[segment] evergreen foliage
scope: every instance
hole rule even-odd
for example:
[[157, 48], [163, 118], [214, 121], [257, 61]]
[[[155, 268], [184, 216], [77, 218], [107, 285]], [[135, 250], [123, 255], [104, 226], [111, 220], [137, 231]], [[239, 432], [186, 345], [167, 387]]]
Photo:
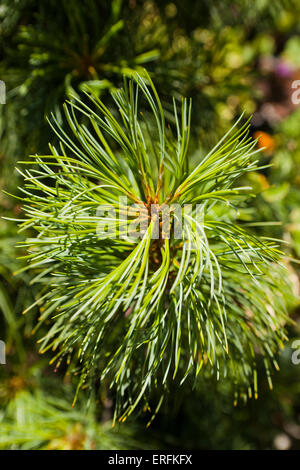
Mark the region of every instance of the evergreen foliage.
[[[238, 219], [237, 210], [243, 200], [251, 195], [251, 188], [239, 186], [237, 179], [258, 168], [256, 141], [248, 136], [249, 122], [240, 125], [241, 118], [206, 156], [196, 162], [188, 153], [191, 111], [190, 104], [184, 98], [180, 117], [174, 107], [177, 130], [176, 136], [168, 129], [160, 100], [149, 75], [142, 76], [136, 73], [130, 81], [125, 80], [124, 88], [112, 94], [120, 116], [111, 113], [97, 96], [90, 94], [91, 107], [77, 99], [65, 105], [66, 119], [72, 134], [62, 128], [53, 116], [55, 130], [60, 141], [60, 149], [50, 146], [52, 155], [34, 156], [30, 164], [35, 168], [24, 170], [24, 210], [27, 217], [21, 226], [22, 230], [32, 227], [38, 232], [37, 238], [29, 238], [23, 246], [31, 252], [26, 258], [37, 272], [34, 281], [45, 284], [38, 302], [42, 307], [40, 323], [52, 319], [52, 326], [41, 340], [41, 352], [51, 348], [56, 352], [53, 360], [58, 367], [65, 355], [80, 374], [79, 387], [97, 378], [117, 390], [116, 416], [123, 420], [134, 411], [141, 399], [147, 400], [156, 386], [161, 394], [191, 376], [196, 385], [202, 369], [223, 378], [228, 377], [248, 391], [249, 396], [257, 395], [256, 354], [263, 354], [270, 384], [270, 366], [278, 367], [274, 356], [286, 338], [284, 327], [287, 320], [284, 292], [288, 293], [284, 270], [278, 263], [282, 255], [277, 241], [257, 237]], [[153, 240], [155, 221], [153, 217], [139, 239], [124, 235], [124, 225], [130, 225], [135, 220], [132, 216], [120, 221], [119, 214], [125, 208], [118, 203], [121, 196], [126, 196], [131, 204], [140, 204], [148, 218], [151, 204], [191, 204], [191, 214], [183, 212], [184, 224], [183, 240], [177, 240], [172, 230], [169, 238]], [[115, 215], [109, 214], [108, 224], [117, 226], [116, 237], [101, 239], [96, 228], [107, 222], [107, 215], [97, 215], [97, 206], [108, 205], [115, 210]], [[142, 98], [146, 100], [153, 115], [153, 122], [139, 113], [139, 102]], [[205, 217], [202, 226], [196, 218], [196, 203], [201, 203]], [[80, 113], [89, 121], [91, 126], [80, 124]]]
[[[299, 2], [295, 0], [178, 1], [134, 0], [2, 0], [0, 7], [0, 79], [6, 83], [6, 105], [0, 104], [0, 340], [6, 342], [6, 365], [0, 365], [0, 449], [124, 449], [128, 448], [233, 449], [299, 448], [299, 366], [292, 361], [299, 332], [299, 307], [290, 291], [299, 299], [299, 270], [296, 262], [300, 252], [299, 169], [299, 107], [291, 102], [292, 81], [300, 78]], [[133, 226], [138, 207], [147, 216], [152, 201], [202, 205], [200, 231], [188, 222], [184, 240], [174, 238], [175, 219], [171, 218], [171, 238], [161, 241], [145, 238], [101, 239], [102, 228], [116, 229], [117, 235]], [[119, 224], [119, 196], [127, 197], [131, 217]], [[115, 209], [109, 227], [108, 218], [96, 209], [101, 203]], [[114, 415], [122, 420], [131, 414], [130, 419], [110, 430]], [[14, 219], [23, 218], [20, 234]], [[157, 90], [142, 70], [145, 65]], [[15, 168], [17, 160], [27, 161], [19, 167], [21, 174]], [[195, 211], [185, 215], [185, 221], [196, 215]]]

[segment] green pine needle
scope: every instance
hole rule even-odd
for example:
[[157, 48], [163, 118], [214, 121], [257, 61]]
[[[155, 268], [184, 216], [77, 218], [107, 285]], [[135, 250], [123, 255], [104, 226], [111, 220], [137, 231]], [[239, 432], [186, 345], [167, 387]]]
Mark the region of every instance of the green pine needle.
[[[21, 230], [34, 229], [38, 235], [22, 244], [28, 249], [27, 261], [35, 274], [34, 282], [42, 283], [40, 324], [52, 319], [46, 336], [40, 339], [41, 351], [52, 349], [55, 353], [53, 360], [57, 367], [65, 357], [80, 375], [78, 390], [98, 378], [117, 391], [115, 416], [124, 421], [143, 400], [146, 404], [154, 389], [158, 389], [161, 395], [189, 378], [196, 386], [202, 374], [216, 374], [221, 381], [227, 377], [246, 390], [249, 396], [257, 394], [256, 355], [264, 355], [267, 375], [270, 381], [270, 369], [277, 365], [275, 356], [286, 338], [284, 327], [287, 319], [283, 292], [288, 292], [285, 269], [278, 264], [282, 254], [276, 241], [267, 241], [257, 237], [238, 221], [237, 210], [251, 194], [251, 188], [239, 186], [239, 179], [247, 173], [258, 169], [256, 142], [249, 137], [249, 121], [243, 123], [242, 116], [210, 152], [197, 163], [188, 152], [191, 123], [191, 103], [183, 98], [180, 108], [174, 100], [175, 127], [174, 133], [166, 122], [160, 99], [147, 72], [143, 77], [136, 72], [131, 80], [125, 79], [123, 89], [113, 93], [116, 110], [110, 111], [93, 93], [87, 93], [91, 102], [90, 107], [76, 98], [64, 106], [68, 127], [62, 128], [53, 116], [51, 124], [60, 141], [60, 149], [50, 146], [51, 155], [34, 156], [29, 169], [24, 170], [24, 209], [26, 217], [21, 224]], [[182, 240], [174, 237], [175, 217], [171, 219], [170, 238], [152, 239], [156, 221], [149, 219], [150, 204], [190, 205], [191, 211], [183, 213], [184, 229]], [[120, 217], [126, 209], [126, 200], [132, 211], [138, 205], [151, 222], [138, 238], [123, 235], [134, 219], [131, 213], [127, 220]], [[114, 238], [99, 237], [99, 227], [106, 225], [116, 230]], [[149, 114], [139, 113], [139, 104], [142, 100], [148, 104]], [[100, 205], [105, 205], [113, 211], [105, 216], [97, 211]], [[203, 219], [201, 224], [196, 217], [196, 205], [201, 204]]]

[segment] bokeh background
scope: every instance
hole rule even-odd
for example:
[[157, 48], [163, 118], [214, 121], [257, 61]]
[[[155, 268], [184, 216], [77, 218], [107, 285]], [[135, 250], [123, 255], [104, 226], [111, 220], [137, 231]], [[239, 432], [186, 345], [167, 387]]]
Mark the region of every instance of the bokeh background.
[[[0, 79], [6, 83], [6, 104], [0, 104], [0, 215], [12, 219], [22, 218], [22, 202], [6, 193], [18, 195], [22, 179], [15, 168], [18, 161], [26, 160], [30, 154], [44, 154], [55, 138], [45, 118], [52, 112], [61, 120], [61, 104], [75, 95], [84, 99], [83, 90], [87, 84], [109, 105], [110, 91], [122, 85], [123, 76], [146, 67], [154, 81], [167, 112], [172, 110], [171, 96], [187, 96], [193, 99], [191, 149], [203, 153], [215, 143], [243, 111], [247, 117], [253, 114], [251, 132], [262, 148], [261, 163], [269, 167], [249, 177], [257, 197], [244, 209], [243, 218], [265, 222], [257, 230], [267, 235], [285, 240], [287, 257], [296, 259], [289, 262], [289, 276], [296, 298], [299, 294], [300, 220], [300, 106], [292, 102], [293, 83], [300, 78], [300, 3], [296, 0], [239, 0], [235, 1], [153, 0], [50, 0], [46, 2], [30, 0], [0, 0]], [[0, 218], [0, 338], [6, 342], [6, 365], [0, 365], [0, 449], [165, 449], [169, 448], [204, 449], [300, 449], [300, 366], [291, 362], [293, 340], [300, 338], [300, 311], [297, 302], [291, 303], [290, 314], [295, 324], [289, 327], [290, 341], [279, 357], [280, 371], [273, 376], [274, 390], [269, 390], [267, 380], [261, 380], [258, 399], [235, 405], [230, 384], [204, 380], [197, 391], [192, 391], [188, 385], [171, 393], [168, 400], [150, 427], [146, 429], [147, 418], [143, 413], [112, 429], [111, 420], [114, 396], [99, 386], [88, 400], [83, 391], [75, 408], [71, 407], [76, 381], [63, 371], [55, 372], [49, 363], [50, 356], [39, 354], [35, 329], [43, 305], [21, 315], [35, 300], [35, 286], [31, 285], [22, 251], [15, 246], [27, 236], [18, 232], [17, 222]]]

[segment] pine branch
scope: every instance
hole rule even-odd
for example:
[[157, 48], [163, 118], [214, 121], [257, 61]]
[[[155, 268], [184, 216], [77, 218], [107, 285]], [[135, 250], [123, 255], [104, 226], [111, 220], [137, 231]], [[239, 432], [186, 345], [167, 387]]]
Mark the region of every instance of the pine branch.
[[[125, 79], [123, 90], [112, 93], [118, 112], [111, 111], [94, 95], [90, 92], [90, 106], [76, 98], [64, 106], [68, 129], [61, 127], [53, 116], [51, 123], [60, 141], [60, 149], [50, 146], [51, 155], [33, 156], [29, 169], [24, 169], [24, 209], [26, 216], [19, 229], [35, 228], [37, 235], [21, 246], [27, 247], [29, 267], [36, 273], [33, 282], [42, 283], [43, 305], [39, 325], [51, 320], [47, 335], [40, 339], [41, 351], [53, 349], [56, 368], [66, 358], [80, 375], [78, 390], [96, 379], [106, 382], [118, 392], [114, 416], [124, 421], [144, 400], [147, 404], [153, 389], [158, 388], [163, 395], [189, 378], [197, 385], [201, 375], [212, 374], [223, 380], [227, 377], [252, 396], [257, 394], [256, 354], [264, 356], [266, 372], [271, 386], [270, 368], [278, 368], [275, 357], [286, 338], [284, 326], [287, 321], [285, 299], [289, 294], [285, 269], [279, 264], [282, 254], [277, 242], [257, 238], [232, 216], [232, 208], [236, 209], [251, 196], [251, 188], [239, 186], [238, 180], [244, 175], [259, 168], [256, 144], [248, 135], [249, 121], [241, 125], [242, 116], [209, 153], [194, 165], [188, 150], [191, 114], [190, 102], [183, 99], [180, 117], [175, 110], [176, 136], [168, 127], [160, 100], [149, 75], [145, 72], [144, 77], [136, 72], [131, 80]], [[152, 217], [151, 206], [175, 205], [182, 207], [189, 205], [190, 211], [183, 211], [183, 228], [181, 240], [175, 236], [177, 214], [171, 216], [169, 226], [165, 227]], [[136, 222], [136, 206], [141, 210], [140, 218], [148, 225], [135, 237], [130, 230]], [[139, 102], [145, 100], [154, 120], [139, 113]], [[115, 230], [114, 237], [102, 237], [104, 226]], [[108, 208], [110, 213], [99, 214], [99, 206]], [[200, 203], [202, 219], [197, 218]], [[159, 238], [153, 237], [158, 225]], [[169, 229], [169, 236], [162, 235]]]

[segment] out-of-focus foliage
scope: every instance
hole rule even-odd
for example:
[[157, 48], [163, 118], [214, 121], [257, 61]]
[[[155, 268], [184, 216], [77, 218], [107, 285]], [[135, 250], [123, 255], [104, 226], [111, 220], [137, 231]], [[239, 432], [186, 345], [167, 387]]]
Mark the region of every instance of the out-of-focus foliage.
[[152, 431], [154, 435], [158, 432], [163, 436], [161, 444], [163, 448], [170, 448], [174, 447], [192, 449], [222, 449], [226, 450], [245, 449], [300, 449], [300, 422], [299, 418], [300, 406], [300, 366], [293, 365], [290, 360], [293, 349], [287, 347], [280, 356], [279, 360], [280, 372], [274, 375], [274, 389], [270, 391], [264, 383], [260, 384], [261, 392], [257, 400], [248, 401], [247, 405], [241, 402], [236, 407], [230, 398], [232, 392], [228, 383], [206, 382], [202, 383], [200, 389], [194, 392], [194, 396], [191, 401], [189, 391], [175, 397], [170, 397], [168, 404], [153, 423]]
[[45, 126], [45, 116], [52, 111], [58, 111], [62, 102], [72, 94], [78, 94], [80, 86], [87, 82], [100, 93], [121, 83], [123, 73], [127, 73], [158, 57], [158, 50], [150, 49], [146, 44], [136, 43], [131, 34], [129, 20], [130, 10], [123, 0], [98, 2], [91, 0], [52, 0], [45, 2], [38, 2], [29, 0], [24, 2], [4, 1], [1, 7], [0, 14], [3, 21], [0, 33], [2, 44], [0, 74], [7, 87], [7, 105], [3, 109], [2, 123], [4, 135], [9, 142], [1, 151], [12, 157], [14, 152], [21, 156], [19, 147], [10, 140], [14, 129], [18, 128], [15, 138], [20, 140], [21, 150], [27, 154], [45, 149], [48, 142], [48, 132]]
[[[110, 420], [99, 422], [97, 413], [95, 409], [95, 404], [90, 404], [88, 411], [82, 404], [75, 409], [71, 409], [69, 400], [72, 399], [69, 388], [61, 384], [56, 384], [60, 389], [59, 394], [51, 395], [40, 387], [33, 390], [23, 389], [24, 384], [16, 377], [10, 380], [10, 384], [20, 388], [12, 399], [6, 404], [5, 408], [0, 408], [0, 449], [25, 450], [31, 449], [48, 450], [70, 450], [145, 449], [158, 446], [158, 442], [141, 442], [138, 437], [137, 426], [118, 426], [113, 428]], [[0, 400], [1, 398], [1, 386], [0, 388]]]
[[[250, 113], [254, 111], [255, 90], [252, 86], [257, 56], [263, 48], [280, 48], [281, 38], [273, 37], [270, 31], [276, 25], [283, 37], [286, 29], [296, 28], [294, 11], [299, 11], [298, 3], [293, 0], [280, 0], [276, 5], [257, 0], [254, 7], [250, 7], [246, 1], [234, 2], [199, 2], [195, 3], [115, 0], [99, 2], [92, 0], [52, 0], [47, 2], [4, 0], [0, 10], [1, 27], [0, 74], [7, 86], [7, 104], [2, 110], [1, 124], [3, 137], [2, 152], [14, 161], [24, 154], [44, 151], [49, 139], [44, 117], [51, 111], [56, 111], [59, 117], [60, 106], [65, 98], [78, 93], [86, 83], [100, 95], [122, 83], [122, 74], [128, 74], [145, 64], [152, 73], [160, 94], [193, 97], [195, 111], [194, 126], [202, 139], [210, 137], [209, 145], [221, 134], [241, 109]], [[259, 28], [266, 28], [270, 35], [262, 35]], [[244, 23], [238, 22], [241, 16]]]
[[[0, 7], [0, 78], [7, 84], [7, 104], [0, 106], [0, 188], [16, 193], [20, 180], [14, 171], [15, 161], [26, 158], [29, 153], [44, 153], [51, 135], [43, 117], [53, 110], [60, 120], [59, 108], [63, 100], [72, 94], [81, 95], [83, 84], [87, 84], [99, 95], [107, 97], [107, 92], [122, 83], [121, 73], [129, 74], [144, 64], [148, 67], [166, 106], [168, 96], [191, 96], [193, 100], [193, 128], [192, 145], [202, 155], [218, 138], [241, 110], [254, 114], [252, 130], [255, 138], [261, 133], [260, 145], [268, 145], [262, 154], [261, 164], [273, 164], [247, 180], [257, 194], [256, 200], [240, 209], [240, 219], [250, 225], [253, 219], [270, 222], [252, 228], [258, 233], [283, 238], [289, 243], [286, 250], [289, 255], [300, 256], [299, 110], [291, 104], [291, 81], [299, 78], [299, 6], [298, 0], [279, 0], [275, 2], [264, 0], [183, 1], [153, 0], [82, 0], [38, 2], [34, 0], [2, 0]], [[264, 390], [266, 383], [260, 383], [259, 400], [233, 408], [232, 391], [221, 385], [199, 383], [199, 392], [192, 392], [187, 388], [182, 398], [175, 396], [169, 407], [164, 408], [145, 436], [139, 433], [139, 443], [134, 440], [134, 432], [123, 428], [119, 437], [111, 435], [102, 424], [103, 405], [98, 403], [88, 419], [81, 407], [73, 413], [67, 405], [73, 400], [62, 398], [58, 391], [61, 386], [38, 390], [31, 386], [32, 378], [27, 370], [34, 367], [37, 386], [40, 382], [40, 374], [53, 375], [53, 371], [47, 367], [47, 358], [38, 361], [36, 339], [31, 333], [37, 310], [22, 316], [21, 312], [31, 303], [36, 294], [25, 271], [12, 275], [16, 270], [22, 268], [14, 247], [23, 237], [11, 222], [1, 220], [0, 225], [0, 338], [7, 341], [7, 366], [0, 366], [1, 429], [7, 430], [0, 437], [2, 448], [69, 448], [73, 446], [122, 448], [123, 436], [129, 447], [142, 448], [153, 434], [164, 447], [217, 448], [266, 448], [299, 447], [299, 365], [291, 365], [291, 349], [285, 349], [280, 360], [281, 372], [273, 377], [275, 391]], [[0, 193], [0, 215], [20, 217], [21, 204]], [[299, 279], [289, 266], [291, 283], [295, 293], [299, 294]], [[290, 328], [290, 336], [299, 338], [299, 329]], [[30, 436], [24, 435], [24, 422], [30, 425]], [[49, 413], [58, 430], [48, 423]], [[299, 317], [296, 309], [292, 315], [297, 323]], [[102, 444], [96, 437], [105, 433]], [[46, 431], [41, 439], [40, 427]], [[70, 383], [70, 398], [74, 392]], [[59, 406], [54, 404], [59, 395]], [[63, 373], [58, 380], [62, 385]]]

